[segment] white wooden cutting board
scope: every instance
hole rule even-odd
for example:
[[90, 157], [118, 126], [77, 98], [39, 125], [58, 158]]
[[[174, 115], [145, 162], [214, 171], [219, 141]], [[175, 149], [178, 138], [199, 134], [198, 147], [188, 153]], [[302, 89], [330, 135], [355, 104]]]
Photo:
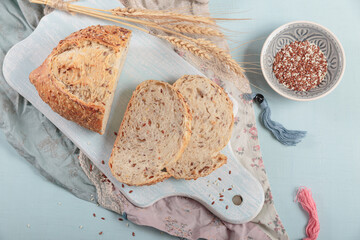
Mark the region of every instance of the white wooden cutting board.
[[[107, 129], [103, 136], [85, 129], [61, 117], [40, 99], [36, 90], [28, 79], [29, 73], [42, 63], [59, 41], [73, 32], [91, 25], [100, 24], [115, 24], [86, 16], [72, 15], [59, 11], [55, 11], [44, 17], [34, 32], [27, 38], [13, 47], [5, 57], [3, 68], [4, 76], [9, 84], [37, 108], [74, 142], [132, 203], [140, 207], [145, 207], [150, 205], [162, 198], [174, 195], [186, 196], [197, 200], [220, 218], [231, 223], [243, 223], [251, 220], [258, 214], [262, 207], [264, 199], [263, 189], [257, 180], [250, 175], [240, 164], [233, 153], [230, 144], [221, 152], [228, 156], [228, 163], [208, 176], [194, 181], [176, 180], [171, 178], [152, 186], [136, 187], [124, 186], [113, 177], [108, 166], [108, 161], [115, 138], [114, 132], [118, 131], [126, 107], [133, 91], [137, 85], [143, 81], [150, 79], [162, 80], [172, 83], [185, 74], [202, 74], [180, 57], [163, 41], [133, 29], [133, 33], [127, 58], [117, 88]], [[108, 9], [121, 6], [117, 0], [104, 0], [100, 1], [89, 0], [77, 2], [80, 5]], [[240, 195], [244, 201], [239, 205], [235, 205], [232, 200], [235, 195]], [[224, 195], [224, 201], [219, 201], [219, 194]], [[236, 114], [238, 104], [234, 102]], [[103, 159], [106, 164], [101, 164]]]

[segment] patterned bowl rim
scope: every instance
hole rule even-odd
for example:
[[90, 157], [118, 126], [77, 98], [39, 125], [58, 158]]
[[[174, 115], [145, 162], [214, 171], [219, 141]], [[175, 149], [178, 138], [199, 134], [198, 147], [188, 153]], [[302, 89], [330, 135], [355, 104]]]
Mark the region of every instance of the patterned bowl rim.
[[[261, 51], [260, 60], [261, 69], [264, 77], [267, 82], [273, 90], [282, 96], [289, 99], [297, 101], [309, 101], [318, 99], [323, 97], [327, 95], [335, 89], [341, 81], [345, 71], [346, 63], [345, 53], [342, 45], [339, 40], [335, 35], [335, 34], [325, 27], [319, 24], [309, 21], [293, 21], [280, 26], [271, 33], [267, 38], [264, 43]], [[303, 99], [304, 98], [297, 98], [293, 96], [288, 95], [279, 89], [268, 79], [265, 68], [265, 65], [263, 61], [263, 58], [268, 47], [269, 47], [270, 43], [277, 34], [282, 30], [289, 26], [296, 24], [307, 24], [316, 26], [325, 30], [328, 34], [332, 36], [339, 46], [340, 50], [340, 54], [343, 60], [343, 67], [336, 83], [331, 88], [324, 92], [322, 94], [315, 97]]]

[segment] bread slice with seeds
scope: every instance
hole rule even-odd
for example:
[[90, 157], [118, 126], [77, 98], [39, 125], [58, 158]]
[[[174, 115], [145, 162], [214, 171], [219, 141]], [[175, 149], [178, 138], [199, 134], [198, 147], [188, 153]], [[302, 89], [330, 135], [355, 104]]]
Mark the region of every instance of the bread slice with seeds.
[[43, 64], [32, 72], [29, 77], [32, 84], [34, 85], [43, 101], [47, 103], [53, 110], [65, 118], [93, 131], [103, 134], [108, 120], [115, 91], [120, 73], [125, 60], [131, 35], [131, 31], [117, 26], [91, 26], [73, 33], [60, 42], [46, 59]]
[[166, 168], [169, 174], [176, 178], [190, 179], [194, 179], [205, 176], [209, 174], [226, 163], [227, 157], [218, 152], [226, 146], [230, 139], [234, 123], [233, 112], [233, 106], [231, 101], [223, 89], [209, 79], [199, 76], [189, 75], [185, 75], [174, 83], [174, 87], [183, 95], [190, 109], [192, 117], [192, 134], [188, 145], [181, 157], [178, 161], [169, 163]]
[[183, 98], [175, 88], [167, 83], [153, 80], [149, 80], [138, 85], [131, 98], [120, 127], [113, 149], [109, 163], [112, 173], [118, 181], [131, 185], [148, 185], [156, 183], [170, 177], [166, 170], [167, 165], [178, 160], [188, 143], [191, 135], [191, 116], [188, 108]]

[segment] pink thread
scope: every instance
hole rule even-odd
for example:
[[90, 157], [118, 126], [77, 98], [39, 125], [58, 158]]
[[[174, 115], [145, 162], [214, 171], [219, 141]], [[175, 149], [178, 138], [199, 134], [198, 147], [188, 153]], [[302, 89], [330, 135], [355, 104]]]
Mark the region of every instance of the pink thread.
[[309, 214], [309, 219], [308, 223], [306, 227], [306, 232], [307, 238], [303, 238], [303, 240], [316, 240], [318, 236], [320, 229], [320, 225], [318, 217], [316, 205], [312, 197], [311, 191], [307, 188], [302, 186], [301, 188], [300, 186], [296, 195], [295, 201], [299, 202], [304, 210]]

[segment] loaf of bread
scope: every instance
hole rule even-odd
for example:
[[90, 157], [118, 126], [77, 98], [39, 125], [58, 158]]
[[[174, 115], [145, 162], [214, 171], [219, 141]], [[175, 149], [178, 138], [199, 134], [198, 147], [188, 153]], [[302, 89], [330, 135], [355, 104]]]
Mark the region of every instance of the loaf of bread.
[[167, 165], [178, 160], [188, 143], [190, 138], [191, 130], [191, 116], [188, 108], [183, 98], [175, 88], [167, 83], [153, 80], [149, 80], [138, 85], [131, 98], [120, 127], [109, 162], [110, 169], [117, 180], [128, 185], [148, 185], [156, 183], [170, 177], [169, 173], [165, 170]]
[[199, 76], [189, 75], [185, 75], [174, 83], [174, 86], [183, 96], [190, 109], [192, 120], [191, 128], [192, 132], [189, 144], [179, 160], [169, 163], [166, 168], [168, 173], [175, 178], [194, 179], [205, 176], [209, 174], [226, 163], [227, 157], [219, 153], [227, 144], [230, 139], [233, 127], [234, 120], [233, 115], [233, 106], [231, 101], [223, 89], [209, 79]]
[[37, 90], [41, 98], [56, 112], [66, 119], [73, 121], [86, 128], [101, 134], [104, 133], [109, 116], [118, 78], [125, 60], [131, 35], [131, 31], [117, 26], [91, 26], [73, 33], [60, 42], [46, 59], [43, 64], [32, 72], [29, 77], [31, 82]]

